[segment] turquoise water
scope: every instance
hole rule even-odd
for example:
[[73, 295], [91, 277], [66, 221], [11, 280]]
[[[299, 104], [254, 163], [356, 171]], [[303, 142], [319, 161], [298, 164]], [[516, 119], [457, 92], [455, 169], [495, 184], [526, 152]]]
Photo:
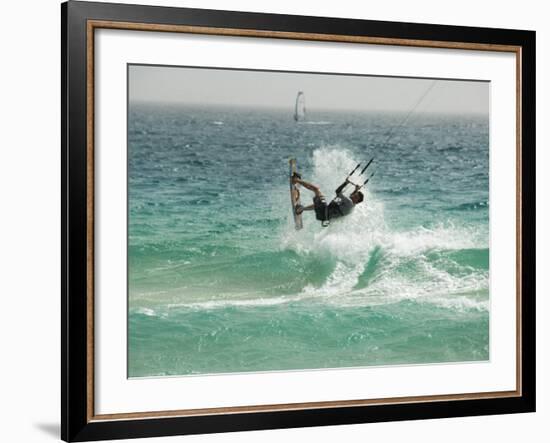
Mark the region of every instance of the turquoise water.
[[[388, 130], [404, 118], [402, 114], [309, 113], [308, 122], [295, 124], [291, 112], [257, 109], [192, 108], [131, 103], [129, 117], [129, 235], [128, 258], [129, 284], [129, 377], [149, 376], [488, 360], [489, 356], [489, 216], [488, 187], [489, 133], [487, 117], [416, 115], [386, 144]], [[375, 175], [366, 189], [366, 200], [349, 216], [323, 229], [311, 213], [304, 214], [304, 230], [295, 232], [289, 205], [288, 158], [295, 157], [304, 178], [319, 184], [328, 197], [355, 164], [375, 156]], [[309, 205], [310, 193], [302, 189], [302, 200]]]

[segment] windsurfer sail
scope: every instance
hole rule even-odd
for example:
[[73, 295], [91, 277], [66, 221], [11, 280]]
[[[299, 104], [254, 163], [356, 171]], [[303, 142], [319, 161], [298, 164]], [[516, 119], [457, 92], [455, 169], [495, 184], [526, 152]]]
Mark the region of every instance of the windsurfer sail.
[[305, 102], [305, 96], [303, 92], [299, 91], [296, 97], [294, 116], [294, 120], [297, 122], [305, 120], [306, 113]]

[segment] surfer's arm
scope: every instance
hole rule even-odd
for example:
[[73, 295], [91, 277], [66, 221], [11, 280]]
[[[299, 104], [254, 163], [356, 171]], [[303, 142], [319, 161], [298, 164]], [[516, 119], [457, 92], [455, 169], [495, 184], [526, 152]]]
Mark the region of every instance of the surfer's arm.
[[346, 178], [345, 182], [340, 185], [335, 191], [336, 194], [340, 194], [347, 185], [349, 183], [347, 179]]
[[316, 186], [299, 178], [295, 177], [293, 182], [301, 185], [307, 189], [315, 193], [316, 196], [321, 196], [322, 194], [319, 188]]
[[303, 207], [303, 211], [307, 211], [314, 210], [315, 205], [311, 204], [313, 205], [311, 205]]

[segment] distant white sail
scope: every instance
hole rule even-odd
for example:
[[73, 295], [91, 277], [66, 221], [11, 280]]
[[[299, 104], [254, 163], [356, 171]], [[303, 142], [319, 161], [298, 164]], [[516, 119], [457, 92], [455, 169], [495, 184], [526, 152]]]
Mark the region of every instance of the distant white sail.
[[296, 98], [295, 107], [294, 118], [296, 122], [305, 120], [306, 113], [305, 100], [305, 96], [303, 92], [299, 91]]

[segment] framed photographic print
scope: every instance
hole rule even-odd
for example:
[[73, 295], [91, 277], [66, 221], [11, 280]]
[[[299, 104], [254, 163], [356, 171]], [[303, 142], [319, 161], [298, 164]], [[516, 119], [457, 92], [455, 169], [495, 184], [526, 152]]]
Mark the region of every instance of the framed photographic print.
[[62, 439], [78, 441], [524, 412], [535, 411], [535, 33], [525, 31], [69, 1], [62, 8]]

